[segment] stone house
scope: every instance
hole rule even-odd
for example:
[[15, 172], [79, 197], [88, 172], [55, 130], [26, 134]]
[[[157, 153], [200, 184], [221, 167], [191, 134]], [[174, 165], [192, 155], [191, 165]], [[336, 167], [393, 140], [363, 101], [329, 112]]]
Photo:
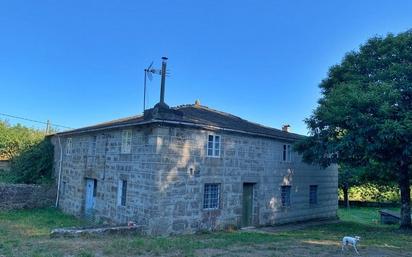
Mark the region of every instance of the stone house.
[[337, 185], [338, 175], [336, 166], [323, 169], [303, 163], [300, 156], [293, 151], [292, 144], [302, 136], [287, 131], [267, 127], [247, 121], [236, 116], [202, 106], [198, 102], [193, 105], [186, 105], [170, 108], [162, 102], [145, 111], [144, 115], [131, 117], [56, 134], [51, 137], [55, 147], [55, 172], [58, 178], [58, 205], [64, 212], [80, 216], [89, 216], [101, 221], [122, 224], [133, 221], [149, 234], [190, 233], [204, 229], [220, 229], [230, 226], [238, 227], [261, 226], [316, 219], [337, 217]]

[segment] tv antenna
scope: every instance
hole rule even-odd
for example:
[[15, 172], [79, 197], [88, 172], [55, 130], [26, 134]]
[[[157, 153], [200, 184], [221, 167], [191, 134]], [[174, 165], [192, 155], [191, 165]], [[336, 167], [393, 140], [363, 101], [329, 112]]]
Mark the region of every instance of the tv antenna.
[[147, 77], [151, 82], [153, 78], [153, 74], [161, 75], [162, 74], [162, 70], [158, 69], [152, 68], [153, 64], [153, 60], [150, 65], [145, 69], [144, 70], [144, 91], [143, 108], [143, 113], [146, 109], [146, 100], [147, 82]]

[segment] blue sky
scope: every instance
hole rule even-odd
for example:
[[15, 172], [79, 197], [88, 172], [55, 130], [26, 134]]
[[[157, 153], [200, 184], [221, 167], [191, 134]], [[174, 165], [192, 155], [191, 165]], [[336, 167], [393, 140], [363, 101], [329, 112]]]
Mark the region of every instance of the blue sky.
[[[306, 126], [302, 120], [309, 116], [316, 105], [319, 94], [318, 84], [325, 77], [329, 67], [339, 62], [346, 52], [356, 49], [371, 36], [402, 32], [412, 27], [412, 1], [273, 1], [164, 1], [0, 1], [0, 112], [40, 120], [45, 120], [75, 128], [109, 120], [141, 113], [143, 96], [143, 69], [153, 60], [158, 67], [162, 56], [169, 57], [168, 69], [172, 72], [166, 83], [166, 102], [171, 106], [193, 102], [198, 98], [203, 105], [234, 114], [255, 122], [278, 128], [285, 123], [291, 124], [293, 132], [306, 134]], [[153, 106], [159, 99], [159, 79], [155, 78], [148, 86], [148, 106]], [[18, 120], [8, 119], [12, 124]]]

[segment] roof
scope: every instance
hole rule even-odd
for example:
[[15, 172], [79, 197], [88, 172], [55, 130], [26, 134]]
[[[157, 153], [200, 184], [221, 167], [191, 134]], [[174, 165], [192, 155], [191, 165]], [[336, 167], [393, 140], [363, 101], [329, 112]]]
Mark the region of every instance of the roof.
[[169, 124], [198, 127], [207, 129], [222, 130], [233, 132], [243, 133], [258, 136], [291, 140], [300, 139], [303, 136], [293, 133], [287, 132], [248, 121], [234, 115], [209, 108], [208, 107], [195, 104], [190, 105], [183, 105], [167, 109], [162, 108], [158, 110], [155, 105], [153, 109], [146, 110], [144, 115], [128, 117], [73, 130], [57, 133], [57, 135], [65, 135], [83, 133], [94, 131], [103, 130], [122, 127], [133, 126], [155, 123]]

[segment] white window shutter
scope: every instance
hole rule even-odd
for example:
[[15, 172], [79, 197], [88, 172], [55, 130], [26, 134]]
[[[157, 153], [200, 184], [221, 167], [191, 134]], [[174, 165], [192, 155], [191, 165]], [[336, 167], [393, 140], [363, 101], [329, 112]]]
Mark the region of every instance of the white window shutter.
[[121, 146], [121, 153], [122, 153], [126, 154], [131, 152], [131, 146], [132, 134], [132, 130], [124, 130], [122, 131]]

